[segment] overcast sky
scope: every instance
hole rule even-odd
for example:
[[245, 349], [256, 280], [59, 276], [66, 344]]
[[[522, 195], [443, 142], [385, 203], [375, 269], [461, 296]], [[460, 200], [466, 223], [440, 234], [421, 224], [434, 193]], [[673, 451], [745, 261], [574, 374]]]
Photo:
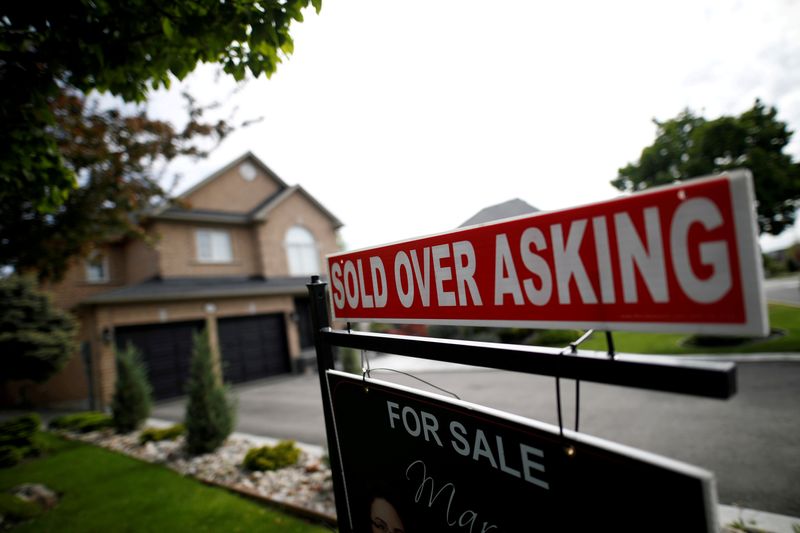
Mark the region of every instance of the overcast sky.
[[[609, 184], [619, 167], [638, 158], [642, 148], [654, 140], [653, 118], [668, 119], [688, 107], [712, 119], [720, 114], [738, 114], [751, 107], [756, 96], [779, 109], [779, 119], [800, 130], [800, 2], [787, 0], [631, 2], [607, 1], [560, 2], [443, 0], [326, 0], [319, 15], [306, 11], [306, 21], [293, 27], [296, 51], [271, 79], [252, 81], [230, 100], [231, 81], [215, 79], [212, 69], [201, 69], [184, 83], [203, 101], [226, 98], [241, 119], [263, 116], [263, 122], [232, 134], [206, 161], [180, 165], [184, 189], [248, 150], [253, 152], [289, 184], [300, 184], [346, 224], [340, 233], [349, 250], [453, 229], [484, 207], [518, 197], [543, 210], [564, 208], [619, 196]], [[159, 94], [150, 106], [154, 114], [170, 116], [178, 104], [178, 85], [168, 94]], [[800, 237], [800, 226], [787, 239], [762, 241], [766, 250]], [[790, 151], [800, 160], [800, 138], [794, 138]]]

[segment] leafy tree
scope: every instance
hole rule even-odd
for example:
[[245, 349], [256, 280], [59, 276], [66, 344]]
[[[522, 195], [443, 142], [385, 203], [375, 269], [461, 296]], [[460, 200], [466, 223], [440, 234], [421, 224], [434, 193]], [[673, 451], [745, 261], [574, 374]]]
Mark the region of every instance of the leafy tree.
[[0, 382], [27, 379], [37, 382], [44, 382], [61, 370], [76, 349], [76, 323], [72, 316], [54, 306], [48, 295], [38, 290], [34, 279], [15, 275], [0, 279]]
[[150, 413], [152, 404], [152, 390], [147, 378], [145, 367], [140, 354], [130, 342], [123, 350], [116, 350], [116, 363], [117, 375], [111, 408], [114, 428], [119, 433], [127, 433], [136, 429], [146, 420]]
[[240, 80], [248, 76], [271, 75], [283, 58], [294, 50], [289, 30], [292, 21], [303, 21], [302, 10], [311, 3], [319, 12], [321, 0], [173, 0], [165, 3], [148, 0], [75, 0], [42, 5], [36, 2], [4, 2], [0, 10], [0, 124], [0, 196], [26, 197], [40, 213], [50, 213], [63, 203], [78, 185], [78, 174], [63, 161], [52, 129], [57, 121], [52, 104], [65, 89], [73, 88], [85, 94], [95, 90], [111, 93], [129, 102], [144, 102], [150, 88], [169, 87], [171, 78], [183, 79], [202, 62], [220, 64], [225, 72]]
[[193, 350], [188, 387], [188, 400], [184, 424], [186, 428], [186, 441], [187, 451], [192, 454], [200, 454], [212, 452], [218, 448], [233, 430], [235, 415], [234, 405], [221, 381], [219, 374], [216, 370], [207, 331], [193, 336]]
[[0, 265], [10, 266], [19, 272], [33, 271], [43, 280], [58, 280], [63, 276], [73, 256], [86, 256], [96, 244], [130, 235], [144, 238], [144, 230], [130, 214], [145, 211], [154, 201], [164, 199], [168, 194], [161, 182], [158, 170], [178, 156], [200, 157], [206, 154], [205, 146], [211, 146], [225, 137], [232, 128], [226, 121], [205, 122], [202, 114], [207, 110], [200, 107], [187, 95], [188, 119], [184, 128], [177, 130], [167, 122], [150, 119], [144, 110], [126, 113], [116, 109], [100, 109], [96, 100], [89, 102], [78, 92], [62, 91], [50, 104], [56, 121], [51, 130], [66, 168], [80, 176], [80, 184], [56, 209], [43, 213], [25, 191], [10, 190], [0, 194]]
[[707, 120], [687, 109], [676, 117], [663, 122], [654, 121], [657, 127], [656, 138], [653, 144], [643, 149], [638, 161], [619, 169], [617, 178], [610, 183], [622, 191], [635, 191], [654, 186], [742, 167], [750, 169], [754, 177], [760, 231], [777, 235], [794, 223], [796, 210], [800, 204], [800, 163], [793, 161], [791, 155], [784, 152], [793, 134], [784, 122], [778, 120], [776, 109], [756, 100], [752, 108], [737, 116], [722, 116], [713, 120]]

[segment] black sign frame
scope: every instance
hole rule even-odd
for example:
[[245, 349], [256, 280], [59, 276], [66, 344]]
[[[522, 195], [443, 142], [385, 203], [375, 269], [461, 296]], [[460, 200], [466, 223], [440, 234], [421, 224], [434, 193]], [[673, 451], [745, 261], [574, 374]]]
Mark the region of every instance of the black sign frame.
[[[348, 347], [420, 358], [543, 375], [722, 399], [730, 398], [736, 391], [736, 367], [734, 363], [683, 361], [660, 358], [639, 358], [631, 356], [601, 357], [582, 355], [566, 355], [562, 351], [540, 347], [529, 347], [414, 337], [333, 330], [330, 322], [328, 285], [317, 276], [313, 276], [308, 286], [311, 302], [311, 314], [329, 453], [340, 531], [358, 533], [359, 529], [352, 529], [343, 475], [341, 450], [337, 438], [333, 408], [327, 373], [334, 369], [334, 348]], [[579, 445], [584, 438], [592, 438], [581, 434], [560, 430], [565, 449]], [[712, 498], [706, 498], [708, 531], [715, 531], [715, 493], [712, 488]], [[652, 525], [642, 524], [640, 530], [654, 531]], [[349, 517], [346, 524], [341, 517]]]
[[340, 523], [340, 529], [357, 533], [370, 533], [370, 504], [378, 497], [390, 502], [402, 520], [405, 532], [436, 533], [443, 531], [590, 531], [596, 530], [665, 532], [684, 531], [716, 531], [716, 494], [713, 475], [703, 469], [567, 429], [562, 435], [558, 427], [475, 404], [375, 379], [363, 378], [335, 370], [326, 372], [348, 513]]

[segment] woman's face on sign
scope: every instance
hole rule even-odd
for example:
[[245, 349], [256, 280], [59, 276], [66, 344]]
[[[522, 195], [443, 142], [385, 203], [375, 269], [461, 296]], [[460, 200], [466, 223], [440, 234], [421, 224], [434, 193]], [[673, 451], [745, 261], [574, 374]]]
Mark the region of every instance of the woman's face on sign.
[[393, 505], [383, 498], [375, 498], [372, 503], [370, 511], [372, 524], [372, 533], [404, 533], [403, 523]]

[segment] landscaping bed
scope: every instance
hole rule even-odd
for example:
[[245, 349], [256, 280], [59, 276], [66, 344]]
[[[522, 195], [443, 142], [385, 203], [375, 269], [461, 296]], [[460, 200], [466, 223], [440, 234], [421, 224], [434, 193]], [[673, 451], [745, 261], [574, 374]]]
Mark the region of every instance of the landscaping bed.
[[336, 516], [333, 494], [331, 472], [323, 457], [302, 450], [295, 465], [269, 471], [251, 471], [242, 466], [248, 451], [261, 445], [245, 438], [230, 436], [216, 452], [195, 456], [187, 455], [182, 435], [172, 440], [151, 441], [141, 444], [140, 439], [141, 430], [126, 434], [116, 434], [110, 428], [84, 433], [61, 431], [57, 432], [66, 437], [110, 449], [147, 462], [163, 465], [181, 474], [195, 478], [203, 482], [219, 486], [279, 505], [291, 511], [333, 524]]
[[[230, 491], [207, 485], [159, 465], [149, 463], [75, 440], [65, 440], [49, 432], [42, 432], [40, 454], [26, 459], [14, 466], [0, 469], [0, 495], [9, 496], [0, 510], [2, 528], [12, 528], [20, 533], [52, 531], [62, 533], [94, 531], [134, 532], [143, 531], [185, 531], [210, 532], [259, 531], [274, 533], [321, 533], [331, 529], [327, 526], [292, 516], [278, 509], [236, 496]], [[25, 487], [38, 487], [39, 494], [49, 493], [53, 501], [29, 503], [14, 496]], [[25, 503], [29, 509], [20, 508]]]

